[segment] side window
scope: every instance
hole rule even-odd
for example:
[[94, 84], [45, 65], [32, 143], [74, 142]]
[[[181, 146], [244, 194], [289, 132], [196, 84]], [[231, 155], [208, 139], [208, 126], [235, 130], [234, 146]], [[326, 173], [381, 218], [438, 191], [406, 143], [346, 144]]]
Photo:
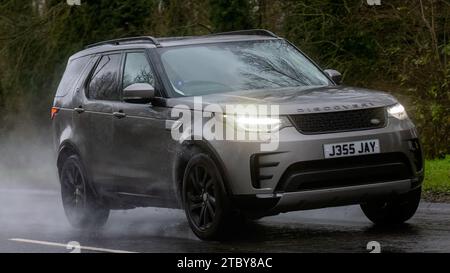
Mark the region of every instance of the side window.
[[155, 80], [154, 76], [144, 52], [136, 52], [134, 53], [127, 53], [126, 58], [123, 76], [123, 89], [134, 83], [148, 83], [155, 87]]
[[104, 55], [99, 62], [91, 78], [88, 88], [88, 92], [87, 96], [90, 98], [100, 100], [120, 100], [118, 85], [118, 73], [120, 64], [121, 56], [120, 54], [112, 54], [110, 55]]
[[62, 97], [66, 95], [73, 88], [80, 76], [84, 68], [88, 62], [90, 57], [89, 56], [85, 56], [85, 57], [78, 58], [70, 61], [67, 65], [66, 69], [62, 78], [59, 84], [56, 94], [57, 97]]

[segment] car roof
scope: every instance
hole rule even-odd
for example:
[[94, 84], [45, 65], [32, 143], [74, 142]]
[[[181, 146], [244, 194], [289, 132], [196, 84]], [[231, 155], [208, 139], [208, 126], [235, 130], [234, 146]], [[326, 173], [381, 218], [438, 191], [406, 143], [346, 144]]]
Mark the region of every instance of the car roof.
[[71, 56], [69, 60], [78, 58], [83, 56], [120, 50], [143, 48], [168, 47], [189, 45], [213, 43], [232, 42], [246, 41], [269, 40], [282, 39], [269, 31], [262, 29], [254, 29], [252, 30], [247, 30], [218, 33], [200, 36], [163, 37], [159, 38], [155, 38], [150, 36], [130, 37], [100, 42], [88, 46], [83, 50]]
[[231, 42], [246, 41], [257, 40], [280, 39], [280, 38], [271, 37], [260, 35], [228, 35], [224, 36], [218, 35], [216, 36], [199, 36], [175, 37], [157, 38], [163, 48], [164, 47], [179, 46], [188, 45], [203, 44], [208, 43]]

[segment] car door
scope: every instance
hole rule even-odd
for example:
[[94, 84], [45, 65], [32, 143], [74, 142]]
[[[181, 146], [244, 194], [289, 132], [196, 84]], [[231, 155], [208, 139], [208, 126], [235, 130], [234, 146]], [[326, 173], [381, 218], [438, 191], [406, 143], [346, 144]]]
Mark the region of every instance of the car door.
[[109, 191], [115, 191], [114, 172], [112, 168], [115, 160], [113, 136], [113, 116], [114, 104], [120, 99], [119, 86], [119, 75], [121, 64], [121, 53], [114, 53], [112, 54], [104, 54], [100, 56], [87, 81], [84, 87], [84, 98], [74, 110], [79, 117], [79, 127], [83, 133], [87, 149], [83, 158], [92, 180], [95, 184], [101, 186], [99, 189]]
[[[122, 101], [116, 105], [115, 111], [122, 114], [124, 116], [114, 118], [114, 145], [117, 149], [121, 160], [120, 164], [115, 166], [116, 174], [121, 186], [122, 193], [136, 193], [157, 198], [164, 198], [169, 190], [172, 172], [171, 165], [168, 161], [168, 145], [167, 140], [171, 139], [170, 132], [165, 129], [165, 121], [169, 112], [168, 108], [154, 106], [150, 103], [131, 103]], [[159, 86], [149, 60], [148, 56], [145, 51], [130, 51], [124, 53], [122, 80], [121, 90], [134, 83], [148, 83], [155, 87], [157, 94]]]

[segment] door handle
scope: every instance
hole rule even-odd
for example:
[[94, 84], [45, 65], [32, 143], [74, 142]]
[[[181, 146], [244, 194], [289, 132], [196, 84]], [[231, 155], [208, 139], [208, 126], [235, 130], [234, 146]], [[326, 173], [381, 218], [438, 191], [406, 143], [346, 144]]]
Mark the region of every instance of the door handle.
[[120, 111], [118, 112], [113, 112], [113, 114], [115, 117], [120, 119], [126, 117], [126, 114]]
[[85, 109], [81, 107], [78, 107], [74, 108], [74, 110], [75, 111], [80, 114], [85, 112]]

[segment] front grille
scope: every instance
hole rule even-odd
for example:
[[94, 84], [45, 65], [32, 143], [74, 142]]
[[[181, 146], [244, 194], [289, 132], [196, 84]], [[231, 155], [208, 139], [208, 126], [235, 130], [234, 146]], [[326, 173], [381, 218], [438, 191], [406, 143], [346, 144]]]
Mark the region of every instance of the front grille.
[[299, 132], [306, 134], [316, 134], [337, 132], [381, 128], [385, 126], [386, 122], [386, 112], [384, 107], [377, 108], [374, 108], [334, 112], [304, 114], [291, 115], [289, 116], [293, 124]]
[[407, 179], [411, 179], [413, 175], [410, 163], [406, 156], [401, 153], [386, 153], [384, 154], [379, 154], [348, 157], [330, 159], [299, 162], [293, 164], [285, 171], [276, 188], [276, 192], [291, 192], [307, 190], [313, 190], [372, 184]]

